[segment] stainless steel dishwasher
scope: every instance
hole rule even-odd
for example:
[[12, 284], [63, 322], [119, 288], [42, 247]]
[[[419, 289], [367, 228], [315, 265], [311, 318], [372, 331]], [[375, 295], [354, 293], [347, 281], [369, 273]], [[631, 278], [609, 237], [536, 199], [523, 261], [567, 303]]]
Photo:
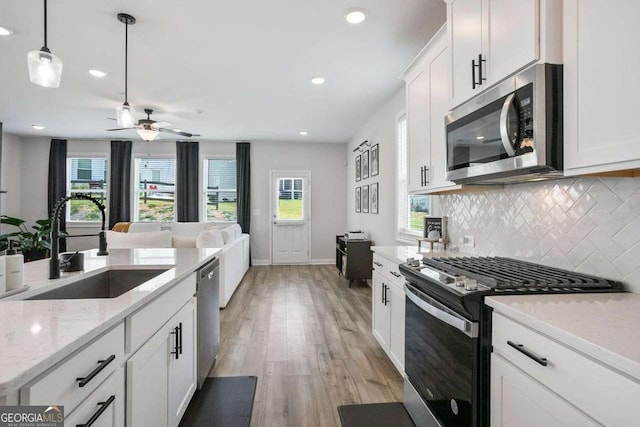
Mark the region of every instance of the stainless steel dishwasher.
[[220, 317], [219, 294], [219, 261], [216, 257], [197, 271], [197, 336], [198, 358], [197, 362], [198, 382], [198, 389], [201, 388], [213, 365], [218, 354], [220, 342]]

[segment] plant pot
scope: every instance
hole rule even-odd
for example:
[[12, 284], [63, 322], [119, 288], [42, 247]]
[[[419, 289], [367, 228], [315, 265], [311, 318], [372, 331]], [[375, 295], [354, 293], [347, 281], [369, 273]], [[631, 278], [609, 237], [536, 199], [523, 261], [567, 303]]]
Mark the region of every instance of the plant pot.
[[36, 250], [24, 251], [23, 254], [24, 260], [25, 262], [29, 262], [44, 259], [48, 257], [48, 250], [46, 249], [34, 249]]

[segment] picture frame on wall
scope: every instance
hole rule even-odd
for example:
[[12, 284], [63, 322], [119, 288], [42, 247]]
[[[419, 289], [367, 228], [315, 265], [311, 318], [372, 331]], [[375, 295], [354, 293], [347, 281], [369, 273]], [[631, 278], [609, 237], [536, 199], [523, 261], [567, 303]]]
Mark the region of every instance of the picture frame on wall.
[[370, 177], [369, 171], [370, 173], [369, 166], [369, 150], [367, 150], [363, 152], [362, 157], [362, 179], [366, 179]]
[[361, 155], [357, 155], [355, 159], [355, 181], [357, 182], [361, 181]]
[[378, 214], [378, 206], [379, 196], [378, 192], [379, 188], [379, 184], [377, 183], [373, 183], [375, 184], [371, 184], [371, 191], [370, 189], [371, 195], [370, 210], [372, 214]]
[[369, 211], [369, 185], [363, 185], [362, 188], [361, 200], [362, 202], [362, 212], [364, 213], [368, 213]]
[[376, 176], [379, 174], [379, 146], [380, 145], [376, 144], [371, 148], [371, 152], [370, 173], [371, 177]]
[[356, 187], [355, 190], [355, 211], [356, 213], [360, 213], [361, 211], [361, 187]]

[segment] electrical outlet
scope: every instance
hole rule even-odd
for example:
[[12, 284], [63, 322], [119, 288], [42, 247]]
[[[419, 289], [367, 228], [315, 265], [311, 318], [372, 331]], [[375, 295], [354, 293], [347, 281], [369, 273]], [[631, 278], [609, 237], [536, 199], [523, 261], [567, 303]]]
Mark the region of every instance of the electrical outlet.
[[463, 244], [465, 247], [474, 248], [475, 246], [475, 237], [473, 236], [468, 235], [463, 237]]

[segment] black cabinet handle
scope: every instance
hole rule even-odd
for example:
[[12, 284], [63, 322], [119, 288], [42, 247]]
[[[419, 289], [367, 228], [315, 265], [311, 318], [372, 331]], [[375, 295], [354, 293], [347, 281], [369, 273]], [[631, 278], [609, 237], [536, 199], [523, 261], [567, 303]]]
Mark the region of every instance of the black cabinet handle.
[[536, 362], [543, 366], [547, 366], [548, 362], [547, 359], [538, 355], [524, 347], [524, 345], [515, 343], [512, 341], [507, 341], [507, 344], [535, 361]]
[[382, 267], [383, 265], [381, 263], [377, 262], [374, 261], [374, 263], [373, 261], [374, 265], [379, 266], [377, 267]]
[[387, 294], [388, 288], [384, 283], [383, 285], [384, 289], [383, 290], [383, 304], [386, 306], [388, 302]]
[[390, 273], [397, 278], [400, 278], [402, 275], [399, 273], [392, 271]]
[[421, 178], [421, 183], [420, 185], [421, 187], [424, 186], [424, 166], [421, 166], [420, 170]]
[[179, 328], [180, 327], [176, 326], [171, 333], [171, 335], [175, 335], [175, 338], [174, 351], [171, 352], [171, 354], [174, 354], [176, 359], [179, 359], [179, 353], [180, 355], [179, 348]]
[[83, 424], [77, 424], [76, 427], [89, 427], [94, 424], [94, 423], [110, 405], [115, 399], [115, 395], [111, 395], [105, 402], [98, 402], [99, 409], [95, 412], [87, 422]]
[[385, 287], [384, 283], [382, 283], [381, 288], [381, 294], [382, 298], [381, 299], [381, 303], [384, 304], [385, 300]]
[[483, 76], [483, 63], [486, 63], [486, 61], [487, 60], [483, 59], [481, 54], [479, 54], [478, 57], [478, 62], [479, 74], [478, 85], [482, 85], [485, 80], [486, 82], [486, 77]]
[[424, 186], [426, 186], [428, 185], [430, 181], [429, 177], [429, 173], [430, 169], [429, 168], [425, 166], [424, 173]]
[[86, 385], [96, 376], [109, 364], [116, 358], [115, 353], [106, 359], [98, 361], [98, 367], [97, 367], [85, 377], [80, 377], [75, 379], [79, 382], [78, 386], [83, 387]]
[[178, 349], [181, 356], [183, 352], [182, 340], [183, 336], [182, 322], [180, 322], [179, 325], [179, 342]]
[[477, 66], [474, 59], [471, 61], [472, 65], [472, 89], [475, 89], [478, 84], [476, 82], [476, 68]]

